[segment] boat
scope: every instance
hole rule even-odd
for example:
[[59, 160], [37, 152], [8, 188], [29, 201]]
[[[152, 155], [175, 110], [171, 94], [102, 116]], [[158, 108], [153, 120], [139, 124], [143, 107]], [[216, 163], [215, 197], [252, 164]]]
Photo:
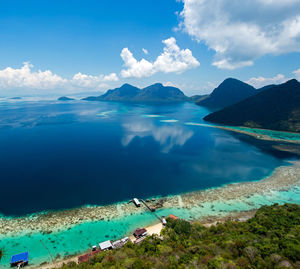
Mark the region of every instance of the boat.
[[138, 199], [137, 198], [133, 198], [133, 201], [136, 206], [136, 207], [140, 207], [140, 203]]

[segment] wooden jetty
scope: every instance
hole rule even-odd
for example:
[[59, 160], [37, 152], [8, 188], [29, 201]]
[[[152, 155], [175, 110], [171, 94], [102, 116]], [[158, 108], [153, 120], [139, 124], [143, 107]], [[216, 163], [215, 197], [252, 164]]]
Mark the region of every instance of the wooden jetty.
[[151, 208], [142, 198], [141, 201], [151, 213], [153, 213], [165, 226], [165, 220], [166, 219], [162, 218], [155, 213], [155, 208]]
[[[150, 207], [145, 200], [141, 199], [139, 200], [138, 198], [134, 198], [127, 203], [129, 203], [133, 202], [137, 207], [140, 207], [140, 201], [145, 205], [147, 209], [157, 217], [163, 225], [166, 225], [166, 219], [164, 218], [162, 218], [155, 213], [155, 209], [156, 210], [154, 207]], [[152, 201], [155, 201], [154, 197], [153, 199], [152, 197]]]

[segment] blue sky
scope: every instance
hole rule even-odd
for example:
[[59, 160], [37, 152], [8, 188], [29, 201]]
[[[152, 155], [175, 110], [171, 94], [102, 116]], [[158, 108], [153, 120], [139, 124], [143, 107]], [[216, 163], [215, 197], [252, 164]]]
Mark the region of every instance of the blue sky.
[[170, 0], [144, 0], [76, 1], [72, 0], [32, 1], [11, 0], [2, 2], [0, 12], [1, 33], [0, 52], [0, 95], [68, 95], [93, 92], [99, 93], [127, 82], [141, 87], [157, 82], [178, 86], [188, 95], [207, 93], [227, 77], [235, 77], [248, 82], [258, 87], [271, 83], [280, 83], [292, 77], [300, 78], [300, 3], [295, 0], [278, 1], [274, 0], [248, 0], [242, 1], [232, 0], [229, 5], [227, 0], [186, 0], [182, 1]]

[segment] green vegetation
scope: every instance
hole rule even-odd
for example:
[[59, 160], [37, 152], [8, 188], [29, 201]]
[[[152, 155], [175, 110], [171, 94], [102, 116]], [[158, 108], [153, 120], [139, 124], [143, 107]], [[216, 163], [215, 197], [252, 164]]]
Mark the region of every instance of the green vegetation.
[[215, 123], [234, 126], [241, 126], [253, 128], [258, 128], [282, 131], [295, 132], [300, 132], [300, 83], [294, 79], [285, 83], [260, 91], [257, 94], [232, 105], [210, 114], [204, 117], [204, 120]]
[[0, 249], [0, 262], [1, 260], [4, 256], [4, 250], [2, 249]]
[[276, 204], [272, 206], [265, 206], [258, 210], [256, 216], [245, 222], [228, 221], [224, 224], [220, 223], [207, 229], [199, 223], [192, 224], [183, 220], [176, 220], [168, 219], [168, 223], [166, 227], [162, 232], [161, 237], [151, 236], [149, 237], [139, 245], [128, 243], [121, 249], [101, 253], [88, 262], [78, 265], [71, 263], [63, 266], [62, 268], [80, 268], [84, 269], [111, 268], [221, 268], [231, 269], [238, 268], [300, 268], [300, 206], [291, 204], [286, 204], [281, 206]]
[[216, 88], [213, 91], [207, 98], [203, 98], [196, 101], [196, 104], [202, 106], [215, 110], [216, 109], [221, 109], [223, 108], [239, 102], [251, 96], [256, 95], [259, 91], [250, 85], [239, 80], [231, 78], [227, 78]]
[[138, 103], [151, 102], [157, 103], [182, 102], [189, 100], [180, 89], [174, 87], [168, 86], [164, 86], [160, 83], [156, 83], [145, 88], [140, 89], [129, 84], [123, 84], [120, 88], [116, 88], [112, 90], [108, 90], [105, 94], [98, 96], [90, 96], [82, 99], [89, 101], [105, 101], [128, 102], [134, 102]]

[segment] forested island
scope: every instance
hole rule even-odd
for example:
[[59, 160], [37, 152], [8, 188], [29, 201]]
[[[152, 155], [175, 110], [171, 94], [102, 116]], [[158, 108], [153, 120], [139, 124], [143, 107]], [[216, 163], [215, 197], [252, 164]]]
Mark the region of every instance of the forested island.
[[189, 99], [181, 90], [175, 87], [168, 86], [164, 86], [164, 85], [160, 83], [156, 83], [142, 89], [136, 87], [126, 83], [126, 84], [122, 85], [121, 87], [109, 90], [105, 94], [98, 96], [90, 96], [82, 99], [88, 101], [104, 101], [127, 102], [145, 103], [150, 102], [157, 103], [180, 102], [188, 101]]
[[285, 83], [275, 86], [271, 86], [262, 90], [258, 91], [258, 93], [230, 106], [224, 108], [208, 115], [203, 119], [211, 122], [221, 124], [237, 126], [243, 126], [253, 128], [259, 128], [283, 131], [296, 132], [300, 132], [300, 83], [294, 79], [288, 81]]

